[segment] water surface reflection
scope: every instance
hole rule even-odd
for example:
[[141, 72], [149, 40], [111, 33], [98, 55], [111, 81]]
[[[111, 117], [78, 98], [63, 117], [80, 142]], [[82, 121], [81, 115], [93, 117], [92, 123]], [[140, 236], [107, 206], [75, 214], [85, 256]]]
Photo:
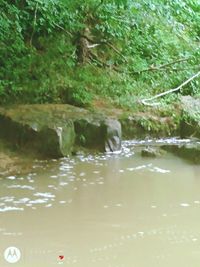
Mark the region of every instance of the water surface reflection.
[[[186, 266], [199, 266], [200, 258], [200, 166], [190, 164], [168, 153], [158, 159], [145, 159], [140, 157], [139, 149], [134, 142], [125, 143], [122, 153], [80, 156], [58, 160], [42, 161], [34, 161], [31, 172], [26, 175], [1, 177], [0, 198], [0, 267], [8, 266], [3, 257], [3, 252], [6, 247], [15, 245], [20, 248], [22, 253], [21, 262], [14, 264], [21, 267], [54, 266], [63, 263], [64, 266], [91, 267], [127, 267]], [[63, 262], [58, 259], [59, 255], [65, 255]]]

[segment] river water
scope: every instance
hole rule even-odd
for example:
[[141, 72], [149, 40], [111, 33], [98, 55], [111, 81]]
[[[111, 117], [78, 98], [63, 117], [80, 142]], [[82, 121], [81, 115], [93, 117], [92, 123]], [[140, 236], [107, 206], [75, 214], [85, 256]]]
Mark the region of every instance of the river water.
[[[30, 172], [23, 175], [0, 177], [0, 267], [10, 266], [9, 259], [15, 257], [20, 260], [12, 266], [21, 267], [47, 267], [60, 265], [64, 266], [85, 267], [178, 267], [199, 266], [200, 262], [200, 166], [189, 163], [168, 153], [159, 158], [141, 158], [140, 153], [141, 148], [133, 142], [125, 142], [121, 152], [115, 154], [83, 155], [57, 160], [42, 161], [34, 160]], [[7, 247], [17, 247], [21, 252], [21, 257], [12, 251], [10, 255], [3, 253]]]

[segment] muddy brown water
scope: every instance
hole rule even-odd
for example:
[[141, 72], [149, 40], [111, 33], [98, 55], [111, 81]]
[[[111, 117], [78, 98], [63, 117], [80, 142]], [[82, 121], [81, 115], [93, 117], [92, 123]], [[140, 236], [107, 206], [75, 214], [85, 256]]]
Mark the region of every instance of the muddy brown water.
[[[157, 159], [141, 158], [139, 151], [141, 149], [133, 142], [125, 142], [121, 153], [79, 156], [57, 160], [41, 161], [34, 161], [30, 172], [25, 175], [0, 177], [0, 266], [33, 267], [46, 267], [58, 265], [80, 267], [170, 267], [187, 266], [199, 267], [200, 261], [200, 166], [191, 164], [169, 153]], [[21, 251], [21, 256], [18, 262], [10, 265], [9, 260], [19, 256], [12, 251], [10, 255], [3, 253], [7, 247], [16, 247]]]

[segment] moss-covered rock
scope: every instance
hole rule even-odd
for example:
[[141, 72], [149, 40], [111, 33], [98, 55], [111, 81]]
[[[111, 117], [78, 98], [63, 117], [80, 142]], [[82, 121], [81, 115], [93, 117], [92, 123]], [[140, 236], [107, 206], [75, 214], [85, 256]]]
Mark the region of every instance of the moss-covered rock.
[[149, 146], [141, 150], [141, 156], [143, 157], [154, 158], [159, 157], [163, 155], [165, 151], [163, 150], [159, 147], [151, 147]]
[[178, 144], [172, 145], [168, 145], [161, 147], [167, 151], [169, 151], [180, 157], [185, 159], [191, 162], [198, 164], [200, 163], [200, 143], [198, 140], [196, 141], [191, 142], [183, 144], [176, 145]]
[[123, 138], [125, 139], [129, 139], [138, 138], [140, 139], [148, 137], [159, 137], [157, 138], [176, 135], [179, 131], [179, 126], [176, 121], [172, 117], [166, 116], [165, 117], [148, 113], [140, 113], [138, 114], [128, 114], [121, 116], [120, 120], [122, 127]]
[[66, 156], [70, 154], [72, 150], [75, 138], [75, 135], [73, 121], [70, 119], [67, 120], [61, 117], [59, 118], [58, 114], [55, 109], [51, 109], [49, 105], [45, 107], [42, 105], [27, 105], [9, 108], [5, 109], [1, 108], [0, 113], [0, 137], [7, 140], [11, 143], [17, 148], [35, 151], [43, 155], [50, 157], [57, 157]]
[[104, 151], [111, 152], [118, 150], [121, 148], [121, 125], [117, 120], [104, 118], [101, 116], [99, 117], [95, 116], [91, 118], [86, 118], [78, 119], [74, 121], [76, 135], [77, 137], [77, 144], [86, 147], [96, 149], [100, 151]]
[[182, 99], [181, 100], [182, 114], [181, 118], [180, 130], [181, 136], [182, 138], [194, 136], [200, 138], [200, 98], [194, 98], [190, 96], [184, 96], [180, 98]]
[[9, 142], [16, 148], [19, 148], [23, 150], [35, 151], [42, 155], [55, 158], [70, 155], [76, 145], [96, 149], [100, 151], [112, 151], [119, 150], [121, 146], [121, 125], [117, 120], [109, 119], [102, 115], [69, 105], [64, 105], [60, 104], [54, 105], [23, 105], [4, 108], [0, 108], [0, 137]]

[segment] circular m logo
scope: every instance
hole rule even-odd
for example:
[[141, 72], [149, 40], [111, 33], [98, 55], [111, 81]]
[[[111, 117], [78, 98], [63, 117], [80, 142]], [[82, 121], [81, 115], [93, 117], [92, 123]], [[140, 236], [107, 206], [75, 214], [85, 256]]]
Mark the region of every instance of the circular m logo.
[[16, 263], [20, 260], [21, 256], [21, 253], [19, 249], [15, 247], [9, 247], [5, 249], [4, 254], [4, 259], [9, 263]]

